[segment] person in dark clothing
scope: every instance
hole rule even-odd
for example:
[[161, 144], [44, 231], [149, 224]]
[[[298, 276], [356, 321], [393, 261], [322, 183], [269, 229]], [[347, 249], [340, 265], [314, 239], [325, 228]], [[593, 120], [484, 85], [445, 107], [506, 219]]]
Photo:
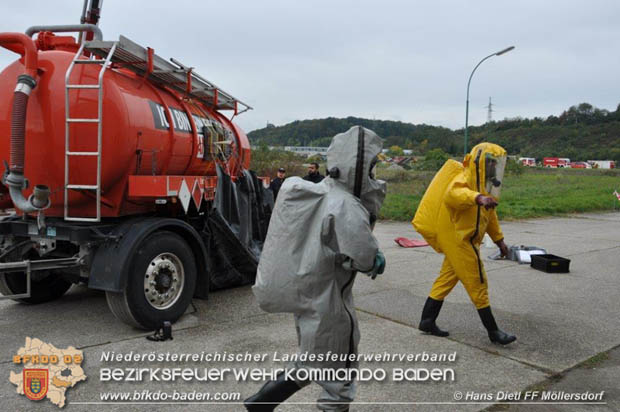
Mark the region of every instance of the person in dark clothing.
[[311, 162], [310, 165], [308, 169], [308, 174], [302, 178], [305, 180], [310, 181], [314, 183], [318, 183], [322, 181], [324, 178], [324, 176], [320, 174], [319, 169], [319, 164], [315, 162]]
[[277, 172], [277, 177], [272, 180], [269, 187], [270, 189], [273, 193], [274, 199], [274, 203], [276, 199], [281, 186], [285, 179], [285, 169], [283, 168], [279, 168]]

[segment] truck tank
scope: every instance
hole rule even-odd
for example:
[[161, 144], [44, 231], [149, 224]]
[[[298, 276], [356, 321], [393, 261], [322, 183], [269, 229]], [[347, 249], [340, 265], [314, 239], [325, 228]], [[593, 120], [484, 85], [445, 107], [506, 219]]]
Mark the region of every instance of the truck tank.
[[[44, 213], [49, 217], [64, 216], [66, 137], [70, 153], [92, 153], [92, 155], [68, 155], [68, 185], [97, 186], [97, 166], [100, 159], [101, 217], [114, 217], [149, 212], [156, 206], [152, 199], [130, 199], [127, 189], [129, 176], [185, 176], [215, 176], [218, 161], [233, 176], [248, 168], [250, 160], [250, 146], [244, 132], [221, 114], [196, 99], [188, 98], [164, 85], [149, 81], [120, 64], [113, 64], [103, 73], [102, 84], [98, 87], [101, 64], [73, 64], [74, 59], [89, 61], [87, 53], [76, 56], [79, 47], [74, 38], [43, 32], [34, 43], [36, 50], [37, 85], [32, 91], [28, 105], [25, 129], [25, 175], [32, 184], [45, 185], [50, 189], [50, 206]], [[96, 216], [96, 202], [94, 189], [67, 190], [68, 215], [80, 217]], [[12, 99], [0, 99], [0, 161], [9, 163]], [[11, 96], [18, 76], [25, 71], [23, 56], [0, 73], [0, 96]], [[0, 209], [11, 205], [4, 186], [0, 192], [5, 194], [0, 200]], [[101, 156], [95, 155], [98, 151], [98, 128], [101, 124]], [[98, 106], [100, 89], [102, 93], [102, 112], [99, 120]], [[26, 197], [31, 196], [33, 185], [23, 191]]]

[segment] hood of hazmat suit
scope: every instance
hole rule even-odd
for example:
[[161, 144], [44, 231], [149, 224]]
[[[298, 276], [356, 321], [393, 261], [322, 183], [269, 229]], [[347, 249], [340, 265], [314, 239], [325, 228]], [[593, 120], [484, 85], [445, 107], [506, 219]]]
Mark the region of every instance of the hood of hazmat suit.
[[[295, 314], [301, 352], [345, 354], [356, 352], [359, 336], [351, 292], [356, 271], [368, 272], [372, 270], [378, 250], [378, 244], [372, 232], [372, 224], [378, 213], [386, 193], [386, 183], [375, 179], [372, 169], [382, 148], [382, 140], [372, 131], [355, 125], [349, 130], [334, 137], [327, 153], [327, 167], [330, 175], [317, 184], [295, 177], [287, 178], [281, 187], [273, 212], [258, 268], [253, 291], [261, 308], [268, 312], [287, 312]], [[349, 364], [317, 360], [313, 365], [345, 367]]]

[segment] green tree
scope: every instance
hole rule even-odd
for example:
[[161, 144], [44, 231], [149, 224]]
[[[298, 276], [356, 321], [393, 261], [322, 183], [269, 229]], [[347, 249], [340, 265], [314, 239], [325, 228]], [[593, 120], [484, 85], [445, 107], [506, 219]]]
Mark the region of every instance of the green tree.
[[419, 150], [421, 154], [424, 154], [428, 149], [428, 139], [424, 139], [419, 145]]
[[264, 153], [269, 151], [269, 148], [267, 143], [263, 141], [262, 140], [259, 144], [259, 146], [258, 150]]
[[420, 164], [420, 168], [424, 170], [439, 170], [444, 163], [450, 158], [449, 154], [445, 152], [440, 148], [436, 148], [428, 151], [425, 156], [424, 160]]
[[391, 157], [398, 156], [402, 156], [404, 155], [404, 151], [403, 150], [400, 146], [396, 145], [392, 145], [389, 149], [387, 154]]

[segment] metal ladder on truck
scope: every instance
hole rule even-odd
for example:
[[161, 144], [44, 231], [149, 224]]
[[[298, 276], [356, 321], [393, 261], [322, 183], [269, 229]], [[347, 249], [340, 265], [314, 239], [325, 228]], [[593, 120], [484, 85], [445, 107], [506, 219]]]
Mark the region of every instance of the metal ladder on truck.
[[[101, 172], [103, 97], [103, 78], [116, 49], [115, 43], [104, 58], [84, 58], [83, 53], [86, 43], [82, 43], [67, 71], [65, 78], [65, 165], [64, 188], [64, 219], [68, 221], [91, 222], [100, 222], [101, 218]], [[70, 90], [82, 90], [87, 89], [98, 90], [97, 118], [71, 118], [70, 113]], [[97, 124], [97, 151], [72, 151], [70, 147], [70, 134], [71, 124], [86, 123]], [[96, 157], [97, 162], [96, 185], [70, 183], [70, 158], [79, 156]], [[88, 191], [96, 191], [96, 217], [85, 217], [69, 216], [69, 194], [71, 190]], [[71, 75], [76, 65], [95, 64], [101, 65], [97, 84], [70, 84]]]

